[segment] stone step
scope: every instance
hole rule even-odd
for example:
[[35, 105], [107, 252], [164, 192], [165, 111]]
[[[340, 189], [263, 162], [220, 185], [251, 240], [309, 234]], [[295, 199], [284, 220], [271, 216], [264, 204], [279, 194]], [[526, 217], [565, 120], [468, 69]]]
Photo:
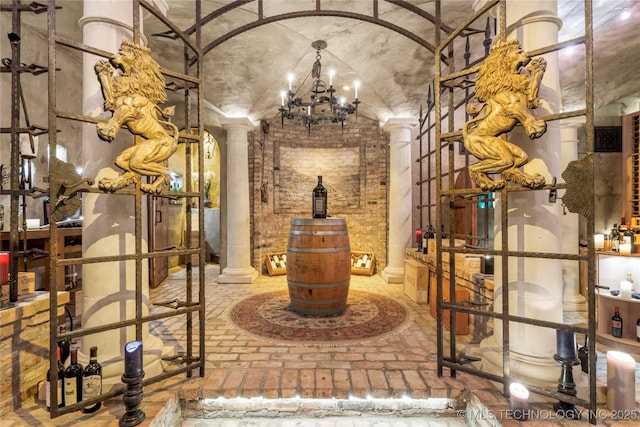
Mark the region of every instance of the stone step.
[[183, 426], [210, 425], [213, 424], [199, 424], [195, 421], [212, 420], [223, 421], [251, 420], [258, 424], [228, 424], [232, 425], [274, 425], [274, 420], [308, 420], [311, 424], [293, 424], [297, 425], [341, 425], [343, 424], [317, 424], [321, 419], [323, 423], [329, 419], [342, 420], [349, 423], [351, 419], [356, 419], [360, 426], [363, 419], [378, 419], [383, 423], [393, 420], [406, 420], [410, 422], [416, 421], [423, 425], [426, 420], [447, 421], [447, 425], [466, 425], [459, 419], [460, 411], [464, 412], [466, 405], [463, 399], [438, 398], [418, 399], [374, 399], [361, 399], [357, 398], [341, 399], [312, 399], [306, 398], [268, 399], [259, 397], [253, 398], [226, 398], [221, 397], [213, 399], [182, 400], [182, 410]]
[[206, 427], [210, 426], [223, 427], [271, 427], [275, 426], [280, 427], [366, 427], [370, 426], [381, 427], [464, 427], [468, 426], [464, 421], [454, 418], [412, 417], [404, 417], [380, 415], [376, 416], [333, 417], [319, 418], [310, 418], [306, 417], [281, 419], [247, 418], [189, 419], [183, 419], [181, 427]]

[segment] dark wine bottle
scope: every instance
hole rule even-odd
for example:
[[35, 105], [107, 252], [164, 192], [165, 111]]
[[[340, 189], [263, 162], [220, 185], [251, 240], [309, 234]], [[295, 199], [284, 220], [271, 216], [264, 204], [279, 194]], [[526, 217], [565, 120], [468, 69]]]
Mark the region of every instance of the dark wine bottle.
[[[70, 354], [71, 342], [69, 338], [58, 341], [58, 346], [60, 349], [60, 359], [63, 366], [64, 366]], [[66, 325], [61, 325], [59, 328], [60, 334], [64, 334], [67, 333], [67, 329]]]
[[428, 230], [424, 230], [422, 234], [422, 250], [423, 254], [427, 254], [428, 252], [428, 241], [429, 237], [428, 234]]
[[60, 349], [59, 347], [56, 349], [57, 353], [57, 373], [53, 375], [56, 377], [52, 378], [51, 370], [48, 370], [46, 379], [45, 392], [45, 401], [47, 410], [50, 410], [51, 404], [51, 381], [52, 379], [56, 381], [55, 387], [57, 394], [57, 399], [58, 407], [64, 407], [65, 403], [63, 397], [64, 366], [62, 364], [60, 360]]
[[[99, 396], [102, 391], [102, 370], [101, 366], [97, 361], [97, 347], [94, 346], [90, 348], [90, 360], [84, 371], [83, 388], [83, 399], [90, 399]], [[84, 413], [89, 413], [97, 411], [101, 406], [101, 402], [97, 402], [95, 405], [83, 408]]]
[[636, 332], [636, 338], [640, 343], [640, 318], [638, 318], [636, 323], [637, 327]]
[[322, 185], [322, 176], [318, 176], [318, 182], [312, 193], [312, 218], [327, 218], [327, 192], [326, 188]]
[[614, 314], [612, 317], [612, 324], [611, 322], [612, 330], [612, 334], [613, 336], [618, 338], [622, 338], [623, 334], [623, 320], [619, 313], [619, 307], [615, 306]]
[[588, 374], [589, 366], [588, 341], [588, 337], [589, 336], [585, 335], [585, 342], [584, 346], [580, 347], [578, 351], [578, 359], [580, 360], [581, 368], [583, 372]]
[[82, 401], [83, 375], [83, 366], [77, 362], [77, 349], [71, 349], [71, 363], [66, 369], [64, 375], [64, 393], [65, 405], [72, 405]]

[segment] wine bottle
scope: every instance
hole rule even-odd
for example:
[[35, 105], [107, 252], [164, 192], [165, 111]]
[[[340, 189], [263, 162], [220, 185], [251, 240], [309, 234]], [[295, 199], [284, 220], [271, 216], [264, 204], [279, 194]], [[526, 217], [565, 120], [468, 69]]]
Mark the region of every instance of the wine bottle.
[[631, 227], [631, 223], [629, 221], [626, 225], [626, 230], [624, 231], [623, 238], [624, 243], [631, 245], [633, 245], [634, 237], [634, 232]]
[[66, 369], [64, 375], [64, 393], [65, 405], [72, 405], [82, 401], [83, 377], [83, 367], [77, 362], [77, 349], [71, 349], [71, 360], [70, 364]]
[[[82, 395], [83, 399], [90, 399], [100, 395], [102, 391], [102, 367], [97, 361], [97, 347], [94, 346], [90, 348], [90, 358], [89, 363], [85, 368], [83, 382]], [[83, 409], [84, 413], [89, 413], [97, 411], [101, 406], [101, 402], [98, 402], [94, 405]]]
[[589, 336], [585, 335], [585, 342], [584, 346], [580, 347], [578, 351], [578, 359], [580, 360], [581, 368], [583, 372], [588, 374], [589, 365], [588, 360], [589, 356], [588, 351], [588, 337]]
[[623, 330], [623, 320], [619, 313], [619, 307], [615, 306], [614, 314], [612, 317], [612, 324], [611, 322], [612, 330], [612, 334], [613, 336], [618, 338], [622, 338], [623, 334], [622, 332]]
[[638, 318], [636, 324], [637, 325], [636, 332], [636, 338], [640, 343], [640, 318]]
[[322, 185], [322, 176], [318, 176], [318, 182], [312, 193], [312, 218], [327, 218], [327, 192], [326, 188]]
[[[60, 359], [63, 366], [64, 366], [70, 354], [71, 342], [69, 338], [58, 341], [58, 346], [60, 349]], [[59, 330], [59, 334], [63, 334], [67, 333], [67, 329], [66, 325], [60, 325]]]
[[46, 379], [45, 388], [45, 401], [47, 410], [50, 410], [51, 404], [51, 381], [52, 379], [56, 380], [56, 385], [57, 399], [58, 407], [64, 407], [63, 390], [64, 371], [64, 367], [60, 360], [60, 349], [58, 346], [56, 359], [57, 361], [57, 374], [54, 374], [56, 378], [52, 378], [51, 370], [48, 370]]
[[617, 223], [613, 226], [611, 233], [611, 241], [612, 251], [619, 251], [619, 234], [618, 230]]

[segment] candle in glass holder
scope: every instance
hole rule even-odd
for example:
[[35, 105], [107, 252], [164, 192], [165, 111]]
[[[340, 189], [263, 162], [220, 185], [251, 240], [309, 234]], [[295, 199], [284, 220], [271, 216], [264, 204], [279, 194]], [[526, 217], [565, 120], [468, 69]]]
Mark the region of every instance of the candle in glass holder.
[[517, 420], [526, 420], [528, 417], [528, 403], [529, 393], [525, 386], [519, 383], [512, 383], [509, 388], [510, 394], [510, 409], [511, 409], [513, 418]]
[[418, 229], [415, 232], [416, 243], [421, 244], [422, 242], [422, 234], [423, 234], [422, 230]]
[[624, 298], [631, 298], [632, 288], [632, 283], [626, 280], [620, 282], [620, 296]]
[[575, 332], [571, 331], [563, 330], [556, 330], [557, 344], [557, 355], [561, 358], [572, 360], [577, 359], [577, 349], [576, 336]]
[[125, 349], [125, 357], [124, 361], [125, 367], [124, 375], [127, 377], [132, 378], [138, 377], [142, 375], [143, 357], [143, 345], [142, 341], [131, 341], [126, 344]]
[[618, 351], [608, 351], [606, 356], [607, 358], [607, 407], [613, 411], [627, 411], [631, 412], [635, 410], [635, 378], [636, 364], [634, 359], [631, 355]]
[[620, 243], [619, 246], [619, 250], [620, 254], [625, 255], [630, 255], [631, 253], [631, 244], [627, 243]]
[[594, 247], [596, 250], [600, 250], [604, 249], [604, 234], [595, 234], [594, 237]]
[[5, 285], [8, 283], [9, 265], [9, 255], [11, 255], [7, 252], [0, 252], [0, 285]]

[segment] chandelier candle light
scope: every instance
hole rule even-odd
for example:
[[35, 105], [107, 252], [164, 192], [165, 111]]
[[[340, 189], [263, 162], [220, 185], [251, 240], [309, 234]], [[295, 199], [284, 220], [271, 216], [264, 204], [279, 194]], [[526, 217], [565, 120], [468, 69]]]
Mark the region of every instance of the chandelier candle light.
[[310, 100], [305, 101], [293, 91], [293, 75], [289, 74], [288, 78], [289, 92], [281, 91], [281, 105], [280, 109], [282, 125], [284, 125], [284, 118], [291, 119], [299, 119], [308, 129], [310, 134], [312, 124], [319, 124], [323, 121], [330, 121], [334, 123], [340, 123], [343, 129], [347, 114], [356, 114], [357, 120], [358, 96], [359, 81], [353, 82], [355, 100], [351, 103], [346, 102], [345, 97], [339, 98], [335, 95], [336, 90], [333, 85], [333, 78], [336, 74], [332, 69], [329, 73], [329, 88], [321, 78], [321, 50], [327, 48], [327, 43], [322, 40], [315, 40], [311, 46], [316, 49], [316, 60], [313, 65], [311, 75], [314, 80], [310, 90]]

